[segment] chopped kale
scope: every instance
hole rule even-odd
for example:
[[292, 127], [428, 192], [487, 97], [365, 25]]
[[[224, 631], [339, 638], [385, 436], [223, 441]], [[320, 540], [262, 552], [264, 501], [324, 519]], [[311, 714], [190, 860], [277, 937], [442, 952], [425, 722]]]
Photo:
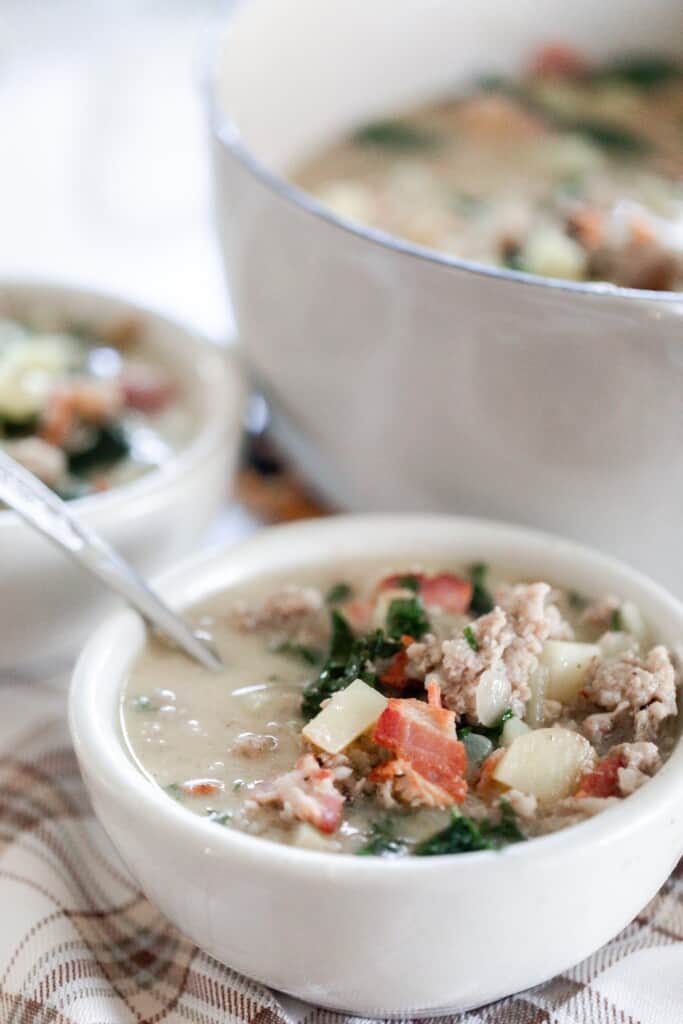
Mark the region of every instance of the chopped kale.
[[62, 486], [55, 489], [59, 497], [64, 501], [71, 501], [83, 497], [89, 493], [89, 489], [87, 485], [84, 481], [73, 480]]
[[412, 591], [414, 593], [418, 593], [420, 588], [420, 582], [417, 576], [410, 574], [399, 576], [398, 583], [399, 588]]
[[332, 611], [331, 616], [331, 620], [332, 630], [328, 660], [334, 663], [345, 663], [349, 657], [354, 643], [354, 635], [345, 617], [336, 611]]
[[623, 631], [623, 622], [621, 610], [620, 608], [616, 608], [611, 615], [610, 624], [610, 631], [620, 632]]
[[573, 590], [568, 592], [568, 601], [571, 608], [576, 611], [583, 611], [588, 605], [588, 599], [582, 594], [577, 591]]
[[404, 851], [405, 845], [403, 841], [395, 837], [393, 821], [388, 816], [372, 823], [370, 830], [370, 839], [356, 853], [360, 856], [384, 856], [400, 854]]
[[411, 636], [416, 640], [421, 639], [429, 630], [429, 622], [422, 603], [418, 596], [407, 598], [396, 598], [390, 603], [387, 615], [387, 632], [390, 637], [398, 639], [405, 635]]
[[643, 137], [615, 123], [605, 120], [587, 118], [574, 121], [562, 121], [558, 126], [561, 130], [582, 135], [612, 152], [626, 155], [631, 154], [635, 155], [647, 152], [650, 148], [649, 142]]
[[149, 697], [145, 695], [142, 695], [135, 698], [131, 701], [131, 705], [134, 710], [144, 712], [153, 711], [157, 710], [157, 708]]
[[515, 716], [512, 709], [508, 708], [503, 713], [498, 722], [493, 726], [488, 727], [480, 724], [471, 725], [466, 725], [458, 729], [458, 738], [463, 739], [466, 735], [474, 734], [486, 737], [497, 746], [499, 744], [503, 728], [506, 722]]
[[181, 786], [177, 783], [172, 783], [163, 787], [166, 793], [174, 799], [177, 800], [181, 800], [183, 795], [183, 791]]
[[402, 648], [400, 643], [386, 636], [381, 629], [356, 638], [343, 615], [334, 609], [331, 613], [332, 633], [328, 655], [316, 679], [304, 689], [301, 708], [304, 718], [308, 720], [319, 712], [323, 701], [339, 690], [344, 689], [358, 678], [373, 686], [377, 684], [377, 674], [368, 665], [376, 660], [389, 658]]
[[521, 247], [518, 245], [510, 245], [504, 247], [501, 253], [501, 264], [509, 269], [525, 272], [526, 268], [521, 255]]
[[496, 843], [501, 845], [512, 842], [525, 841], [526, 837], [519, 827], [515, 812], [507, 800], [501, 799], [499, 804], [500, 812], [500, 817], [498, 822], [485, 821], [481, 826], [482, 832]]
[[318, 649], [302, 644], [296, 643], [289, 641], [285, 641], [274, 648], [275, 653], [288, 655], [298, 659], [306, 664], [313, 666], [320, 664], [322, 660], [322, 654]]
[[232, 788], [233, 792], [239, 791], [244, 785], [244, 780], [238, 779], [233, 782]]
[[491, 595], [486, 586], [486, 579], [488, 572], [488, 566], [484, 563], [476, 563], [469, 568], [468, 576], [473, 586], [473, 592], [470, 604], [469, 611], [477, 616], [486, 614], [493, 609], [494, 603]]
[[511, 81], [503, 76], [498, 74], [486, 74], [479, 77], [475, 82], [475, 86], [478, 90], [486, 92], [507, 92], [513, 87]]
[[226, 825], [232, 820], [232, 812], [228, 811], [223, 811], [221, 812], [210, 808], [206, 813], [207, 816], [210, 821], [220, 825]]
[[353, 594], [352, 587], [347, 582], [341, 581], [332, 586], [328, 592], [325, 599], [327, 605], [332, 606], [339, 604], [349, 599]]
[[457, 192], [452, 196], [452, 205], [454, 209], [466, 218], [474, 217], [482, 212], [487, 205], [485, 200], [480, 197], [470, 193]]
[[37, 417], [32, 417], [22, 420], [15, 420], [3, 417], [0, 417], [0, 436], [10, 439], [20, 438], [30, 436], [36, 433], [38, 428], [38, 421]]
[[479, 649], [479, 644], [471, 625], [467, 625], [464, 629], [463, 633], [466, 640], [469, 645], [473, 651], [477, 652]]
[[432, 149], [439, 144], [435, 136], [408, 124], [404, 122], [391, 120], [381, 120], [364, 125], [354, 134], [353, 141], [362, 145], [373, 146], [396, 150]]
[[430, 856], [448, 854], [454, 854], [494, 849], [493, 842], [485, 836], [477, 823], [472, 819], [462, 815], [458, 812], [454, 812], [452, 820], [445, 828], [417, 844], [413, 851], [416, 856]]
[[591, 81], [596, 83], [605, 82], [626, 83], [642, 89], [651, 89], [683, 77], [683, 66], [675, 60], [662, 55], [654, 54], [636, 54], [631, 56], [623, 56], [597, 69], [591, 76]]
[[473, 852], [485, 850], [496, 850], [509, 843], [522, 841], [526, 838], [519, 828], [514, 812], [508, 802], [500, 801], [500, 820], [496, 822], [487, 819], [480, 822], [454, 811], [452, 820], [448, 826], [420, 843], [413, 849], [416, 856], [427, 856]]
[[123, 430], [115, 424], [110, 424], [100, 428], [94, 432], [92, 441], [88, 446], [68, 454], [68, 467], [70, 472], [77, 476], [83, 476], [97, 469], [105, 468], [114, 464], [129, 454], [130, 446]]

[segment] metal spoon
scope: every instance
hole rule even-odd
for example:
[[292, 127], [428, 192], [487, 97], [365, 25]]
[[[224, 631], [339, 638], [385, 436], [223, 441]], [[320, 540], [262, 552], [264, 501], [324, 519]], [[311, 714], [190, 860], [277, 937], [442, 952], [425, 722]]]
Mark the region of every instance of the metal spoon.
[[0, 500], [17, 512], [26, 522], [45, 536], [86, 570], [122, 597], [146, 619], [193, 658], [208, 669], [217, 670], [223, 668], [220, 656], [206, 640], [159, 598], [140, 575], [97, 533], [77, 520], [63, 501], [33, 474], [0, 449]]

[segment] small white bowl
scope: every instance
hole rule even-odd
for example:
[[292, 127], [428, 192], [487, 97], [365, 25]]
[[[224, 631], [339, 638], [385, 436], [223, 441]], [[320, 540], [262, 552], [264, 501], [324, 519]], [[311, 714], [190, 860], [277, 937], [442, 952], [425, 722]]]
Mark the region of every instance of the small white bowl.
[[[578, 826], [498, 852], [393, 861], [305, 851], [218, 827], [184, 809], [144, 778], [127, 754], [118, 723], [121, 684], [145, 641], [144, 626], [133, 612], [123, 612], [107, 621], [93, 636], [77, 664], [70, 697], [70, 724], [76, 751], [97, 814], [139, 886], [179, 929], [214, 957], [253, 978], [310, 1002], [370, 1017], [466, 1009], [539, 983], [586, 957], [628, 923], [663, 883], [683, 850], [683, 746], [680, 741], [661, 773], [627, 800]], [[676, 645], [683, 634], [683, 605], [637, 572], [595, 552], [550, 536], [500, 524], [446, 517], [400, 518], [344, 517], [270, 529], [237, 547], [218, 551], [177, 569], [162, 580], [161, 589], [173, 604], [182, 608], [224, 587], [275, 571], [296, 574], [306, 566], [377, 556], [388, 561], [419, 557], [449, 563], [484, 559], [514, 574], [549, 579], [592, 594], [611, 591], [637, 602], [664, 642]]]
[[[120, 298], [94, 291], [41, 282], [0, 282], [0, 310], [4, 316], [30, 311], [52, 326], [75, 321], [101, 328], [132, 318], [141, 325], [140, 342], [180, 382], [181, 401], [187, 404], [194, 418], [188, 443], [168, 463], [108, 492], [71, 502], [69, 507], [87, 525], [96, 529], [144, 574], [157, 573], [193, 549], [225, 500], [239, 445], [243, 393], [239, 375], [227, 353], [191, 329]], [[115, 607], [103, 587], [70, 563], [67, 557], [23, 523], [14, 512], [0, 510], [0, 668], [74, 651], [105, 612]]]

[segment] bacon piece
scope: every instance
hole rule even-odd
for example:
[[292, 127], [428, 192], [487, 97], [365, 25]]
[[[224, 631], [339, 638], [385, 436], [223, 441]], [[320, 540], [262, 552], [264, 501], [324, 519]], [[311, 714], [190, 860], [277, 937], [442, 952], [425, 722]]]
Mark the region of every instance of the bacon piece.
[[388, 701], [388, 705], [376, 723], [373, 733], [374, 742], [395, 754], [399, 759], [407, 761], [425, 779], [446, 791], [457, 802], [463, 802], [468, 787], [465, 780], [466, 754], [463, 744], [456, 738], [454, 713], [446, 709], [434, 707], [415, 699], [395, 698]]
[[225, 789], [223, 783], [217, 780], [205, 779], [189, 780], [181, 784], [180, 787], [184, 794], [191, 796], [210, 796]]
[[471, 582], [454, 574], [444, 573], [429, 576], [422, 574], [403, 573], [392, 575], [383, 579], [379, 585], [379, 590], [396, 589], [400, 587], [400, 580], [413, 577], [418, 583], [418, 591], [426, 607], [437, 607], [445, 612], [455, 614], [464, 614], [469, 607], [472, 596], [473, 587]]
[[408, 647], [414, 642], [414, 638], [408, 635], [401, 636], [402, 649], [393, 656], [387, 669], [380, 679], [381, 684], [394, 689], [403, 689], [412, 682], [407, 676], [406, 671], [407, 661], [408, 663], [407, 651]]
[[415, 770], [409, 762], [403, 759], [395, 759], [377, 766], [368, 777], [370, 781], [379, 784], [390, 783], [392, 797], [411, 806], [422, 806], [438, 808], [446, 808], [452, 806], [454, 802], [454, 797], [439, 786], [427, 780]]
[[368, 631], [371, 625], [373, 605], [370, 601], [359, 598], [355, 598], [342, 604], [339, 609], [343, 614], [349, 624], [355, 632], [364, 633]]
[[551, 43], [542, 47], [533, 59], [530, 68], [531, 74], [551, 78], [580, 78], [586, 75], [589, 69], [588, 61], [580, 52], [563, 43]]
[[166, 408], [174, 397], [176, 389], [171, 381], [156, 368], [143, 366], [132, 366], [125, 369], [121, 379], [121, 385], [126, 406], [145, 413], [157, 413]]
[[608, 755], [597, 761], [594, 769], [590, 772], [585, 774], [580, 781], [578, 789], [574, 795], [578, 798], [591, 797], [604, 798], [621, 795], [619, 784], [619, 772], [625, 763], [620, 753]]
[[489, 755], [482, 764], [478, 782], [476, 788], [477, 795], [484, 799], [491, 799], [495, 796], [499, 795], [503, 787], [493, 778], [493, 774], [497, 765], [505, 753], [504, 749], [498, 749]]
[[429, 706], [438, 708], [442, 708], [442, 703], [441, 688], [440, 684], [436, 678], [432, 678], [426, 681], [427, 701]]
[[260, 783], [250, 792], [250, 799], [259, 804], [280, 804], [284, 817], [307, 822], [325, 833], [334, 833], [341, 822], [344, 798], [334, 785], [335, 776], [333, 771], [322, 767], [311, 753], [300, 756], [294, 769], [274, 779]]
[[583, 207], [572, 212], [567, 219], [566, 227], [568, 235], [576, 240], [586, 250], [590, 252], [594, 251], [603, 243], [605, 234], [605, 220], [603, 214], [598, 210], [588, 207]]
[[73, 428], [80, 422], [102, 425], [110, 422], [115, 419], [122, 407], [122, 392], [117, 382], [96, 380], [85, 378], [75, 380], [59, 385], [50, 394], [41, 417], [40, 435], [43, 440], [58, 447], [63, 447]]

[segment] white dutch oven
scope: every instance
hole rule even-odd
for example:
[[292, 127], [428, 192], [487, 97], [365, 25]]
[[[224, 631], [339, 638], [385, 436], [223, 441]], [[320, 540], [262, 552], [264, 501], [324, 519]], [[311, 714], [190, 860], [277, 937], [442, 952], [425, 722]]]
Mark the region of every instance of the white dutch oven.
[[642, 292], [594, 284], [567, 284], [467, 263], [340, 220], [283, 179], [285, 169], [353, 125], [440, 93], [483, 72], [515, 72], [544, 41], [563, 40], [596, 58], [635, 49], [683, 50], [683, 12], [679, 0], [603, 0], [456, 3], [451, 0], [253, 0], [235, 5], [209, 91], [218, 222], [241, 338], [250, 373], [272, 402], [283, 443], [341, 506], [379, 510], [455, 510], [542, 525], [598, 544], [620, 554], [683, 591], [678, 553], [683, 463], [677, 448], [683, 427], [683, 294]]

